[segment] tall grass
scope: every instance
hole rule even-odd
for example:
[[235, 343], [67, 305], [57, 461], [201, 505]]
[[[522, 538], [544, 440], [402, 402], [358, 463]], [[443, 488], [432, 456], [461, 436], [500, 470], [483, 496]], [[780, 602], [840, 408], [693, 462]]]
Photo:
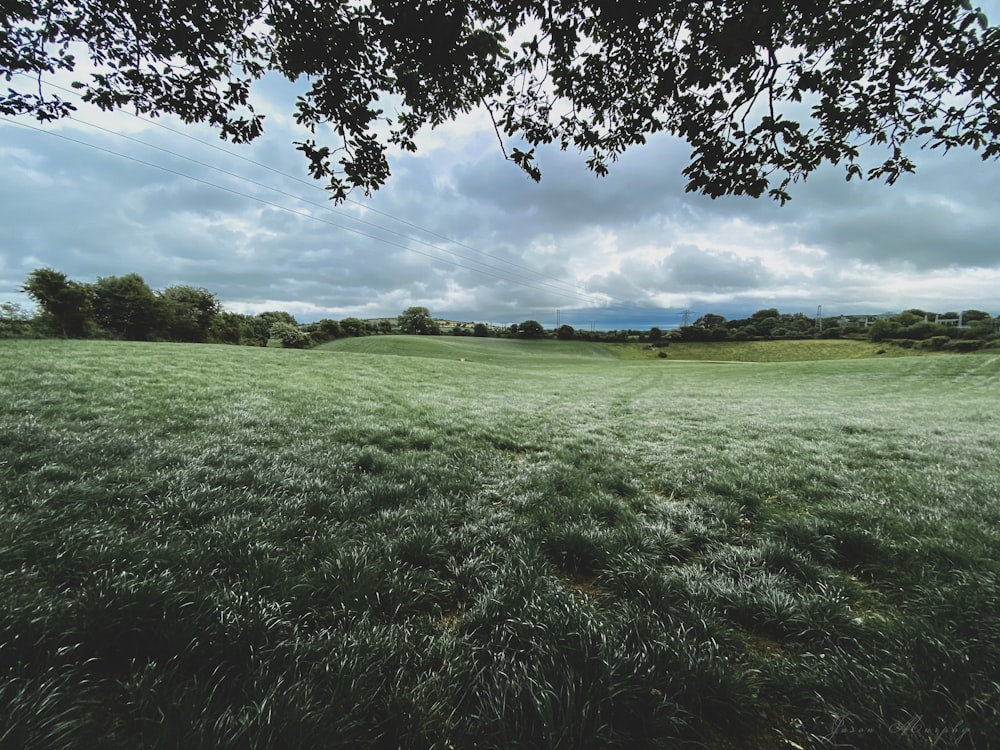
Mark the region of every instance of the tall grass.
[[407, 354], [389, 340], [366, 352], [277, 350], [103, 342], [0, 342], [0, 577], [0, 747], [62, 748], [465, 747], [823, 747], [980, 748], [990, 746], [1000, 729], [1000, 443], [1000, 358], [981, 355], [728, 366], [579, 356], [555, 345], [507, 351], [492, 342], [446, 340]]

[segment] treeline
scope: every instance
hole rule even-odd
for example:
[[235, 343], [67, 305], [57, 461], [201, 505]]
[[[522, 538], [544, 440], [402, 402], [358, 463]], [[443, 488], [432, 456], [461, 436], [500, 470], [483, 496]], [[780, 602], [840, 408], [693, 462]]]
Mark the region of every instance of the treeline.
[[435, 319], [426, 307], [410, 307], [395, 318], [364, 320], [352, 317], [301, 324], [287, 311], [271, 311], [250, 315], [226, 311], [212, 292], [200, 287], [177, 285], [154, 292], [137, 273], [99, 278], [91, 284], [71, 280], [64, 274], [47, 267], [30, 272], [23, 288], [40, 310], [34, 317], [23, 312], [19, 306], [8, 302], [0, 304], [0, 337], [27, 336], [51, 336], [252, 345], [280, 345], [287, 348], [306, 348], [339, 338], [392, 334], [490, 337], [644, 343], [652, 347], [666, 347], [672, 342], [715, 342], [781, 339], [853, 338], [933, 350], [971, 351], [986, 346], [1000, 346], [1000, 319], [978, 310], [939, 313], [913, 309], [895, 315], [812, 317], [800, 313], [785, 314], [774, 308], [760, 309], [747, 318], [728, 320], [719, 314], [704, 314], [692, 324], [666, 330], [660, 328], [593, 331], [562, 325], [550, 331], [535, 319], [503, 326]]
[[831, 317], [812, 317], [802, 314], [783, 314], [773, 308], [758, 310], [750, 318], [730, 320], [715, 314], [704, 315], [689, 326], [684, 326], [669, 332], [669, 339], [698, 342], [822, 338], [850, 338], [934, 350], [970, 351], [1000, 341], [1000, 320], [983, 311], [973, 310], [940, 313], [915, 309], [892, 315], [850, 315]]
[[[446, 329], [457, 335], [492, 336], [510, 335], [510, 330], [480, 323], [446, 323], [434, 319], [426, 307], [410, 307], [397, 317], [370, 320], [348, 317], [339, 320], [327, 319], [301, 324], [287, 311], [270, 311], [249, 315], [224, 310], [215, 294], [204, 288], [185, 285], [173, 285], [161, 291], [152, 290], [140, 275], [132, 273], [121, 276], [100, 277], [92, 284], [69, 279], [66, 274], [49, 268], [41, 268], [30, 272], [22, 288], [37, 305], [38, 312], [31, 316], [15, 303], [5, 302], [0, 307], [0, 337], [33, 337], [106, 338], [145, 341], [234, 344], [256, 346], [279, 345], [286, 348], [307, 348], [340, 338], [399, 333], [417, 335], [441, 335]], [[540, 324], [528, 320], [523, 326], [523, 336], [542, 337], [546, 333]]]
[[93, 284], [71, 280], [64, 273], [47, 268], [31, 271], [22, 288], [38, 307], [37, 315], [28, 315], [17, 305], [7, 302], [0, 309], [0, 337], [55, 336], [74, 338], [110, 338], [131, 340], [237, 344], [260, 346], [276, 341], [287, 347], [306, 347], [335, 338], [385, 331], [357, 318], [346, 318], [340, 321], [326, 320], [303, 326], [288, 312], [272, 311], [249, 315], [224, 310], [215, 294], [201, 287], [174, 285], [160, 291], [152, 290], [139, 274], [98, 278]]

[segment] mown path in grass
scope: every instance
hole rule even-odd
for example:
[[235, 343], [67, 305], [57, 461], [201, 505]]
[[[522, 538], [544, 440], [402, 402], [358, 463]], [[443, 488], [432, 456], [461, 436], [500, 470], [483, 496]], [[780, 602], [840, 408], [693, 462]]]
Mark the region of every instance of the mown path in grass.
[[104, 342], [0, 342], [0, 576], [0, 747], [668, 747], [702, 743], [710, 747], [986, 747], [998, 733], [1000, 658], [1000, 499], [999, 358], [981, 355], [757, 364], [752, 367], [622, 359], [610, 349], [414, 338], [385, 349], [304, 351]]

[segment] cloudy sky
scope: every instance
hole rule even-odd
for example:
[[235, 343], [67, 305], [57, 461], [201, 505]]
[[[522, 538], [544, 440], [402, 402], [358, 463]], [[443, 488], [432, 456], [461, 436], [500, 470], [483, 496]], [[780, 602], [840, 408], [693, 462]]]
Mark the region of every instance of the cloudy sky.
[[394, 156], [390, 182], [370, 199], [360, 194], [338, 207], [306, 175], [304, 159], [291, 144], [304, 136], [289, 120], [291, 90], [267, 80], [260, 91], [267, 135], [248, 147], [222, 143], [206, 128], [184, 126], [166, 117], [153, 124], [124, 112], [104, 113], [81, 107], [76, 119], [39, 128], [33, 120], [0, 123], [0, 300], [31, 305], [19, 288], [30, 270], [48, 265], [80, 281], [137, 272], [156, 290], [178, 283], [206, 287], [232, 311], [288, 310], [303, 322], [323, 318], [394, 316], [410, 305], [425, 305], [438, 317], [499, 323], [536, 319], [551, 328], [558, 321], [582, 328], [670, 327], [709, 312], [737, 319], [765, 306], [814, 315], [821, 304], [825, 315], [895, 311], [915, 307], [941, 312], [974, 308], [1000, 315], [1000, 165], [969, 153], [916, 152], [918, 171], [893, 186], [845, 181], [841, 169], [823, 170], [793, 188], [793, 200], [783, 208], [769, 199], [730, 198], [713, 200], [683, 191], [688, 148], [673, 137], [655, 137], [620, 160], [605, 179], [588, 172], [580, 154], [540, 151], [541, 185], [502, 158], [496, 135], [481, 113], [425, 134], [418, 153]]

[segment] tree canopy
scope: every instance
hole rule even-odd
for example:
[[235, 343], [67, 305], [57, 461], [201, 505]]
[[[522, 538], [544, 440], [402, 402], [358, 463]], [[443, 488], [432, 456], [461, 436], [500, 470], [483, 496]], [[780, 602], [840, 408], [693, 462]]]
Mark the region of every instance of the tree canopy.
[[403, 333], [421, 335], [440, 335], [440, 329], [437, 323], [433, 318], [428, 308], [419, 306], [406, 308], [397, 318], [398, 326]]
[[52, 320], [55, 328], [61, 331], [63, 336], [80, 337], [85, 335], [90, 314], [90, 290], [87, 285], [71, 280], [64, 273], [48, 268], [39, 268], [30, 273], [24, 285], [24, 290]]
[[[71, 113], [74, 103], [47, 93], [37, 81], [43, 73], [77, 69], [77, 56], [87, 58], [76, 86], [85, 101], [105, 109], [126, 106], [147, 114], [174, 113], [189, 122], [208, 122], [233, 141], [250, 141], [262, 133], [263, 117], [251, 107], [251, 85], [270, 71], [304, 84], [293, 115], [306, 134], [299, 144], [313, 176], [329, 180], [334, 197], [343, 198], [351, 188], [376, 189], [389, 177], [388, 147], [416, 150], [419, 131], [484, 105], [493, 117], [504, 155], [538, 180], [535, 146], [552, 143], [587, 154], [587, 165], [600, 175], [629, 148], [662, 130], [682, 137], [693, 150], [684, 171], [688, 189], [714, 196], [744, 194], [788, 199], [787, 186], [827, 162], [845, 165], [846, 175], [893, 180], [915, 167], [903, 146], [911, 141], [934, 148], [972, 147], [988, 158], [1000, 155], [1000, 30], [966, 0], [790, 0], [687, 2], [592, 0], [270, 0], [152, 0], [122, 3], [118, 0], [19, 0], [0, 10], [0, 67], [12, 87], [0, 97], [0, 112], [54, 119]], [[862, 167], [862, 149], [869, 145], [883, 148], [872, 166]]]

